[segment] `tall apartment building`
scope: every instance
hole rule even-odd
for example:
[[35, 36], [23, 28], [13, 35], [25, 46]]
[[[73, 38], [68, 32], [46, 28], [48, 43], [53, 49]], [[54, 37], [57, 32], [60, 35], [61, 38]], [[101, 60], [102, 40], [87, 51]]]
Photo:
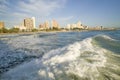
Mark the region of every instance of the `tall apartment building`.
[[45, 29], [49, 29], [49, 22], [47, 21], [43, 24], [45, 25]]
[[44, 27], [43, 24], [40, 24], [39, 26], [39, 30], [40, 28], [41, 30], [45, 28]]
[[4, 22], [0, 22], [0, 29], [4, 28]]
[[25, 26], [27, 31], [30, 31], [35, 28], [35, 18], [33, 16], [32, 18], [28, 18], [24, 19], [24, 26]]
[[68, 23], [66, 29], [71, 29], [71, 25], [69, 24]]
[[33, 23], [33, 27], [36, 28], [35, 25], [36, 27], [35, 22], [35, 17], [32, 17]]
[[39, 29], [44, 30], [45, 29], [49, 29], [49, 25], [50, 26], [48, 21], [44, 22], [44, 23], [39, 25]]
[[52, 27], [56, 29], [59, 29], [59, 25], [57, 21], [56, 20], [52, 20]]

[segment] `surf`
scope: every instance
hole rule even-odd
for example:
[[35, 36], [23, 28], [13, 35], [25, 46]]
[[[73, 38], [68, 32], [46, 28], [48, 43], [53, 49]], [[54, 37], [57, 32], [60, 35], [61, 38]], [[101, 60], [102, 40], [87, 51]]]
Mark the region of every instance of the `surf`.
[[58, 80], [102, 80], [113, 79], [118, 80], [120, 79], [119, 75], [120, 71], [120, 62], [119, 64], [120, 57], [118, 54], [114, 54], [114, 52], [108, 49], [98, 45], [99, 41], [98, 37], [99, 38], [102, 37], [103, 41], [107, 39], [111, 40], [109, 41], [113, 41], [115, 40], [109, 37], [108, 35], [106, 38], [104, 34], [103, 36], [99, 36], [91, 37], [85, 39], [81, 41], [78, 41], [61, 48], [54, 49], [44, 54], [42, 58], [36, 59], [33, 60], [27, 63], [26, 62], [12, 69], [5, 73], [1, 76], [1, 80], [20, 80], [24, 79], [31, 80], [37, 79], [36, 80]]

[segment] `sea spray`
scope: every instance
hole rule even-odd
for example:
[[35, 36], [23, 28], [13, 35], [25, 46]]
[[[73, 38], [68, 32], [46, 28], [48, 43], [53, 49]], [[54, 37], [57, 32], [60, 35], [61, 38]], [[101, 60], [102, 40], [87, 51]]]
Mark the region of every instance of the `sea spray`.
[[[119, 54], [116, 54], [116, 52], [108, 48], [105, 47], [107, 46], [100, 46], [101, 44], [108, 45], [107, 42], [109, 43], [109, 41], [115, 42], [117, 40], [107, 35], [98, 35], [94, 34], [96, 35], [92, 37], [91, 36], [86, 38], [84, 37], [82, 40], [78, 38], [76, 39], [80, 41], [75, 41], [75, 42], [62, 47], [56, 48], [58, 49], [53, 49], [45, 53], [44, 54], [41, 58], [34, 59], [29, 62], [25, 62], [18, 66], [14, 68], [3, 74], [2, 75], [0, 79], [3, 80], [24, 80], [22, 79], [29, 80], [110, 80], [119, 80], [120, 78], [119, 76], [120, 72], [120, 65], [119, 60], [120, 62], [120, 58]], [[35, 39], [38, 39], [38, 40], [35, 40], [35, 44], [39, 43], [39, 41], [40, 41], [37, 36]], [[35, 46], [32, 42], [33, 41], [29, 40], [30, 41], [28, 45], [32, 45], [31, 44]], [[49, 41], [47, 44], [53, 40], [53, 39], [51, 40], [47, 40]], [[28, 35], [29, 39], [33, 40], [31, 36], [31, 39]], [[44, 36], [43, 40], [47, 39]], [[32, 47], [27, 47], [28, 49], [31, 48], [32, 50]], [[71, 33], [69, 36], [72, 35]], [[27, 43], [27, 41], [24, 42]], [[18, 40], [19, 41], [20, 37]], [[118, 39], [117, 41], [119, 42]], [[18, 47], [20, 48], [19, 45]], [[34, 48], [35, 49], [38, 47]], [[49, 37], [48, 35], [47, 37]], [[25, 37], [24, 39], [26, 39]], [[14, 41], [16, 41], [15, 39]], [[64, 42], [63, 40], [62, 42]], [[111, 46], [110, 44], [109, 46]], [[44, 41], [43, 42], [44, 44]], [[106, 43], [103, 43], [104, 42]], [[114, 46], [115, 48], [115, 45]], [[29, 53], [30, 55], [30, 52]]]
[[[54, 50], [51, 51], [45, 54], [42, 59], [37, 59], [30, 62], [26, 64], [26, 63], [20, 66], [19, 66], [14, 69], [9, 71], [2, 76], [3, 80], [5, 80], [9, 79], [13, 80], [17, 77], [18, 80], [23, 79], [31, 79], [29, 80], [38, 79], [44, 79], [49, 80], [60, 79], [64, 80], [81, 79], [86, 79], [95, 80], [106, 79], [107, 75], [108, 77], [108, 72], [109, 74], [113, 74], [117, 76], [116, 78], [118, 79], [120, 78], [117, 74], [112, 73], [106, 70], [107, 65], [109, 64], [110, 67], [111, 63], [108, 63], [109, 57], [105, 54], [109, 52], [105, 49], [96, 46], [91, 43], [92, 42], [92, 38], [88, 38], [80, 42], [76, 42], [73, 44], [69, 45], [65, 47]], [[111, 79], [115, 79], [115, 77], [112, 76]], [[106, 72], [104, 73], [104, 75], [102, 71]], [[16, 74], [17, 73], [19, 74]], [[20, 75], [21, 74], [23, 75]]]

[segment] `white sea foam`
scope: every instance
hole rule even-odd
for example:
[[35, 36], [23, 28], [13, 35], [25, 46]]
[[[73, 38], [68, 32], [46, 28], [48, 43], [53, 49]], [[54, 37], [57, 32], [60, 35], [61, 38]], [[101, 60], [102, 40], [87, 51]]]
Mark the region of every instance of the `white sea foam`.
[[[5, 44], [7, 46], [8, 46], [9, 49], [13, 51], [17, 50], [18, 51], [27, 54], [25, 55], [29, 55], [33, 56], [31, 55], [35, 56], [33, 55], [38, 56], [42, 53], [40, 52], [47, 52], [50, 47], [51, 46], [40, 45], [43, 44], [47, 44], [51, 42], [51, 40], [50, 39], [42, 38], [37, 37], [40, 35], [31, 35], [27, 36], [21, 36], [15, 37], [16, 36], [12, 36], [16, 38], [13, 38], [5, 37], [6, 40], [2, 40], [3, 39], [5, 38], [1, 38], [1, 39]], [[7, 50], [4, 50], [0, 52], [6, 51]], [[2, 48], [2, 45], [1, 46]]]
[[24, 80], [22, 79], [29, 80], [52, 80], [56, 79], [67, 80], [72, 80], [71, 75], [72, 74], [76, 75], [81, 78], [83, 78], [87, 77], [91, 79], [91, 80], [96, 79], [99, 75], [99, 71], [96, 69], [99, 68], [105, 67], [106, 59], [105, 55], [103, 54], [107, 51], [106, 50], [93, 45], [91, 42], [92, 40], [92, 38], [88, 38], [80, 42], [77, 42], [75, 43], [62, 48], [59, 48], [55, 50], [52, 50], [44, 55], [42, 59], [36, 59], [28, 63], [25, 63], [9, 71], [2, 75], [2, 80]]
[[118, 41], [114, 39], [107, 35], [101, 35], [101, 37], [102, 37], [109, 40], [116, 41]]
[[45, 52], [49, 51], [52, 46], [48, 46], [48, 44], [46, 47], [46, 44], [50, 43], [52, 39], [48, 38], [50, 39], [47, 38], [50, 36], [43, 38], [39, 38], [39, 35], [35, 34], [37, 35], [32, 35], [33, 34], [29, 35], [21, 35], [23, 36], [17, 35], [4, 35], [0, 36], [0, 73], [4, 72], [8, 70], [9, 70], [9, 68], [16, 66], [16, 65], [28, 60], [28, 59], [37, 57], [41, 57]]

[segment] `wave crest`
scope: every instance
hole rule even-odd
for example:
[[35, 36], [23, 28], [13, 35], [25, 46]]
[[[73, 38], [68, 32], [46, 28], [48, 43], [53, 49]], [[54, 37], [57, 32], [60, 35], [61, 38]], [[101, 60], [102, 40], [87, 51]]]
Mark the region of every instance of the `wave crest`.
[[26, 64], [26, 63], [17, 67], [12, 70], [12, 69], [3, 75], [3, 80], [14, 80], [17, 76], [17, 80], [25, 79], [29, 79], [31, 80], [35, 79], [50, 80], [58, 79], [65, 80], [71, 80], [76, 78], [79, 79], [84, 79], [88, 78], [92, 80], [93, 79], [98, 79], [99, 75], [100, 75], [98, 69], [98, 68], [102, 68], [105, 67], [106, 62], [106, 58], [104, 54], [106, 52], [107, 52], [106, 50], [99, 47], [95, 46], [90, 42], [92, 42], [92, 38], [88, 38], [80, 42], [77, 42], [73, 44], [69, 45], [65, 47], [54, 50], [51, 51], [45, 54], [42, 59], [37, 59]]

